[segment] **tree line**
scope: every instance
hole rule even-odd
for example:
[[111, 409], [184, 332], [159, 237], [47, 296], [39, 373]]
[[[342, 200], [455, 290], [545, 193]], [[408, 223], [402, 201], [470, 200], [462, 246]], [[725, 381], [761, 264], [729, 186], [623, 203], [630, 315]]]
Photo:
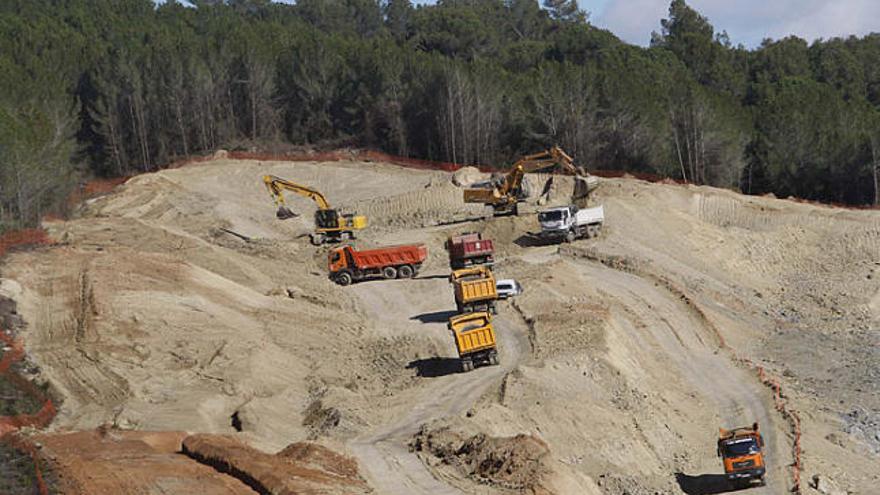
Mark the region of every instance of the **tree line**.
[[765, 193], [852, 204], [877, 204], [880, 160], [880, 34], [810, 43], [796, 37], [766, 41], [754, 50], [735, 45], [683, 0], [674, 0], [648, 47], [632, 46], [595, 26], [573, 0], [439, 0], [435, 5], [415, 6], [408, 0], [299, 0], [292, 5], [260, 0], [193, 0], [186, 4], [171, 0], [158, 5], [151, 0], [3, 0], [0, 11], [0, 230], [33, 224], [46, 212], [57, 210], [85, 176], [120, 176], [154, 170], [179, 158], [223, 148], [270, 148], [285, 144], [374, 148], [399, 155], [467, 164], [503, 164], [557, 142], [587, 168], [645, 172], [757, 194]]

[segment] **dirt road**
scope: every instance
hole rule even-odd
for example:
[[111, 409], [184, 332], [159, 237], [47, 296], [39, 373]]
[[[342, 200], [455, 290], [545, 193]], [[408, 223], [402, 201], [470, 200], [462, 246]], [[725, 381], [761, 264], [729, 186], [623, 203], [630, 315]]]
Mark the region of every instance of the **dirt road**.
[[[424, 274], [418, 283], [430, 285], [415, 291], [404, 282], [379, 282], [359, 284], [353, 288], [368, 310], [386, 325], [410, 326], [418, 324], [420, 332], [432, 332], [448, 341], [447, 356], [434, 360], [420, 368], [420, 374], [428, 377], [429, 383], [421, 389], [410, 410], [401, 416], [351, 441], [348, 446], [360, 463], [363, 474], [378, 493], [390, 495], [430, 494], [435, 495], [461, 494], [461, 491], [436, 479], [417, 456], [409, 451], [408, 443], [421, 426], [434, 420], [462, 414], [519, 363], [528, 345], [525, 329], [513, 314], [497, 317], [493, 322], [498, 336], [501, 366], [480, 367], [469, 373], [457, 373], [457, 359], [454, 346], [446, 328], [444, 319], [454, 307], [451, 297], [424, 297], [423, 294], [452, 294], [444, 273], [433, 273]], [[376, 291], [376, 284], [382, 284], [382, 291]]]
[[[787, 491], [789, 482], [785, 467], [789, 462], [784, 425], [772, 410], [767, 391], [753, 375], [735, 365], [727, 354], [720, 351], [712, 331], [695, 311], [662, 286], [638, 276], [609, 268], [596, 262], [571, 262], [584, 280], [612, 300], [611, 324], [614, 331], [625, 332], [632, 338], [663, 354], [664, 360], [677, 367], [677, 375], [683, 377], [707, 401], [719, 420], [718, 426], [729, 427], [748, 425], [755, 421], [760, 424], [766, 444], [765, 450], [769, 464], [766, 486], [754, 489], [748, 493], [778, 494]], [[704, 494], [721, 493], [728, 490], [718, 459], [712, 456], [703, 458], [702, 469], [699, 473], [677, 473], [677, 481], [684, 492], [690, 494]], [[713, 425], [704, 425], [710, 433]]]

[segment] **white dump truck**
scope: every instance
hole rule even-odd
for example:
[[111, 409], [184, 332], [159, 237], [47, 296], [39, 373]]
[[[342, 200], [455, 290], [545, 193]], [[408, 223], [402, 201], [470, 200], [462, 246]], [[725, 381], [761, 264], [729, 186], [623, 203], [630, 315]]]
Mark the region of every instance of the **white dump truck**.
[[540, 238], [548, 241], [557, 242], [571, 242], [580, 238], [590, 238], [598, 235], [604, 222], [604, 206], [581, 209], [573, 205], [547, 209], [539, 212], [538, 217], [541, 228]]

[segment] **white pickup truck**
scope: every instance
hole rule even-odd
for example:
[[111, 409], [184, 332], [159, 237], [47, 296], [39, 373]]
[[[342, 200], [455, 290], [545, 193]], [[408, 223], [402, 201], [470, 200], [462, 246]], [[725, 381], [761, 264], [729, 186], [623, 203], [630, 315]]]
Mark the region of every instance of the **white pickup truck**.
[[569, 242], [585, 237], [590, 238], [598, 235], [604, 222], [604, 206], [581, 209], [573, 205], [552, 208], [539, 212], [538, 219], [541, 226], [541, 237], [546, 240], [556, 242], [564, 241]]

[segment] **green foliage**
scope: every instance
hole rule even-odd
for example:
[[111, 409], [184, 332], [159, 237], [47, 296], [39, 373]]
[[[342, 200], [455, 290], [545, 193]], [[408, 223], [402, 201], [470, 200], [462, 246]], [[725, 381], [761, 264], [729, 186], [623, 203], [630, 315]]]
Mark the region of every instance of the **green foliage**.
[[435, 5], [413, 5], [410, 0], [300, 0], [292, 5], [260, 0], [196, 0], [192, 2], [137, 0], [9, 0], [0, 9], [0, 229], [33, 224], [45, 212], [59, 208], [82, 174], [121, 175], [153, 170], [178, 158], [226, 147], [279, 144], [358, 145], [404, 155], [469, 163], [507, 164], [519, 156], [558, 143], [589, 168], [649, 172], [756, 193], [766, 192], [853, 203], [873, 203], [877, 199], [880, 133], [880, 34], [809, 43], [795, 37], [765, 42], [753, 52], [735, 46], [683, 0], [674, 0], [649, 49], [626, 45], [609, 32], [592, 26], [573, 0], [439, 0]]

